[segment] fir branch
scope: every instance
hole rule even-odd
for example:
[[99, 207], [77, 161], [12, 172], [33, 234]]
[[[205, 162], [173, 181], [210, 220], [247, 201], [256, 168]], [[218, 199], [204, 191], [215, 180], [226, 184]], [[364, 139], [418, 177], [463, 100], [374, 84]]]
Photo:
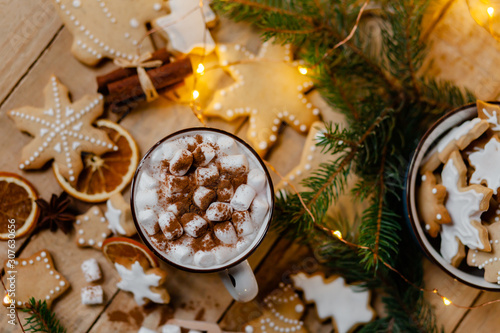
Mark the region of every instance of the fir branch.
[[35, 332], [58, 333], [65, 333], [66, 329], [61, 325], [59, 321], [56, 317], [54, 313], [49, 309], [45, 300], [43, 302], [39, 300], [37, 301], [32, 297], [29, 301], [27, 308], [21, 311], [29, 313], [32, 315], [26, 319], [25, 326], [30, 326], [25, 328], [27, 332]]

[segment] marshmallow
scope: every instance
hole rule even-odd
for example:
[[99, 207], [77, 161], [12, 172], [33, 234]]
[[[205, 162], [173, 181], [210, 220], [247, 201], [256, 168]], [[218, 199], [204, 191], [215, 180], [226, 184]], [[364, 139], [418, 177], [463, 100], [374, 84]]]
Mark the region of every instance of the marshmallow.
[[103, 291], [101, 285], [96, 285], [98, 286], [91, 286], [85, 287], [81, 289], [81, 300], [82, 304], [87, 305], [102, 304], [103, 302]]
[[174, 155], [170, 162], [169, 170], [171, 174], [178, 176], [182, 176], [187, 173], [187, 172], [191, 166], [193, 159], [192, 153], [188, 150], [184, 149], [179, 149]]
[[265, 195], [258, 195], [253, 201], [250, 209], [252, 221], [256, 224], [259, 225], [263, 222], [265, 218], [269, 208], [269, 205], [265, 197]]
[[214, 233], [217, 238], [222, 242], [225, 244], [233, 244], [237, 242], [238, 238], [238, 237], [234, 228], [231, 222], [230, 221], [226, 221], [226, 222], [219, 223], [214, 226]]
[[189, 177], [185, 176], [177, 176], [167, 175], [165, 179], [166, 188], [169, 193], [178, 193], [183, 191], [189, 184]]
[[226, 221], [230, 219], [232, 214], [232, 210], [231, 206], [227, 203], [217, 202], [213, 202], [206, 211], [206, 218], [210, 220], [211, 221]]
[[208, 228], [208, 222], [202, 217], [196, 214], [192, 213], [187, 213], [182, 216], [181, 220], [184, 227], [184, 231], [190, 236], [196, 238], [202, 236]]
[[161, 229], [167, 240], [173, 240], [179, 238], [183, 233], [183, 229], [181, 225], [177, 219], [174, 213], [170, 212], [166, 212], [161, 214], [158, 221], [159, 226]]
[[215, 255], [213, 252], [207, 251], [199, 251], [195, 253], [194, 258], [194, 264], [201, 267], [206, 267], [213, 266], [216, 262]]
[[193, 258], [194, 252], [191, 245], [182, 243], [183, 244], [173, 244], [169, 253], [173, 260], [172, 261], [185, 264], [191, 264], [193, 260]]
[[233, 186], [229, 180], [223, 180], [219, 183], [217, 191], [217, 201], [224, 202], [230, 202], [233, 196], [234, 192]]
[[252, 219], [249, 212], [247, 211], [236, 211], [232, 214], [232, 218], [233, 224], [237, 233], [240, 237], [248, 235], [254, 232], [254, 227]]
[[201, 168], [196, 169], [195, 176], [196, 181], [197, 185], [212, 185], [216, 184], [219, 178], [219, 173], [217, 168], [214, 164], [210, 166], [205, 168]]
[[157, 189], [158, 185], [158, 181], [154, 178], [146, 173], [143, 173], [140, 178], [139, 183], [139, 187], [141, 191], [148, 190], [153, 190]]
[[168, 324], [161, 327], [160, 328], [160, 332], [163, 333], [181, 333], [181, 329], [179, 326], [175, 325], [170, 325]]
[[253, 188], [256, 192], [259, 192], [264, 189], [264, 187], [266, 183], [266, 176], [262, 170], [258, 169], [251, 169], [247, 176], [247, 184]]
[[160, 229], [159, 225], [158, 225], [154, 211], [150, 209], [146, 209], [141, 211], [138, 213], [138, 221], [139, 223], [145, 230], [151, 236], [157, 233]]
[[159, 164], [163, 162], [165, 160], [171, 160], [173, 157], [175, 153], [179, 148], [179, 145], [175, 142], [165, 142], [153, 152], [151, 156], [151, 162], [154, 164]]
[[230, 260], [236, 257], [237, 255], [234, 248], [230, 247], [222, 246], [224, 247], [220, 247], [214, 252], [217, 264], [221, 264], [226, 263]]
[[209, 164], [215, 156], [216, 154], [215, 150], [209, 145], [207, 144], [200, 144], [193, 152], [194, 164], [197, 166], [205, 166]]
[[195, 191], [193, 194], [193, 202], [202, 210], [206, 210], [208, 207], [216, 197], [216, 193], [214, 191], [202, 186], [199, 186]]
[[245, 155], [240, 154], [238, 155], [234, 155], [224, 156], [220, 157], [219, 161], [222, 171], [229, 173], [237, 173], [241, 174], [247, 172], [248, 168], [248, 161]]
[[154, 330], [149, 329], [145, 327], [141, 327], [137, 333], [156, 333], [156, 331]]
[[91, 259], [86, 260], [82, 263], [81, 268], [84, 274], [85, 280], [88, 282], [92, 282], [100, 280], [102, 276], [100, 268], [96, 259], [95, 258], [91, 258]]
[[144, 191], [141, 191], [140, 195], [136, 195], [134, 201], [135, 199], [135, 204], [138, 211], [144, 210], [144, 209], [152, 207], [156, 205], [158, 201], [158, 197], [157, 192], [156, 190], [148, 190]]
[[220, 151], [228, 155], [230, 155], [234, 154], [238, 152], [238, 148], [236, 142], [232, 138], [224, 136], [222, 136], [218, 138], [217, 143], [218, 146]]
[[245, 184], [241, 184], [237, 189], [230, 203], [232, 208], [238, 211], [243, 211], [248, 209], [252, 202], [256, 194], [255, 190], [250, 186]]

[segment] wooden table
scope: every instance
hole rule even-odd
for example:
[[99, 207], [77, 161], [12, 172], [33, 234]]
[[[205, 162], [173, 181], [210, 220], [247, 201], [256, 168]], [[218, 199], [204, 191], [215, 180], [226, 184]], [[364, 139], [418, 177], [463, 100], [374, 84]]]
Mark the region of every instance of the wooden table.
[[[46, 247], [53, 255], [56, 267], [71, 282], [71, 289], [53, 304], [55, 313], [69, 332], [136, 332], [141, 326], [155, 328], [170, 318], [194, 319], [218, 322], [225, 330], [238, 330], [245, 321], [259, 313], [258, 306], [262, 299], [292, 272], [302, 271], [313, 272], [320, 268], [308, 249], [269, 234], [262, 245], [249, 259], [258, 279], [260, 290], [257, 300], [246, 304], [236, 304], [225, 290], [216, 274], [193, 274], [166, 267], [169, 274], [166, 285], [172, 296], [172, 304], [138, 307], [130, 294], [116, 289], [117, 273], [97, 250], [76, 248], [73, 236], [45, 231], [31, 237], [18, 240], [16, 249], [19, 256], [27, 256]], [[61, 22], [49, 0], [0, 1], [0, 136], [3, 141], [0, 170], [21, 173], [37, 187], [45, 199], [61, 191], [50, 169], [26, 173], [18, 170], [19, 151], [31, 139], [18, 131], [6, 114], [8, 110], [26, 105], [43, 106], [42, 90], [53, 73], [69, 88], [74, 100], [96, 91], [95, 76], [106, 72], [112, 67], [109, 63], [96, 68], [89, 68], [78, 62], [70, 53], [72, 37]], [[470, 88], [482, 99], [496, 99], [500, 91], [500, 44], [485, 31], [474, 23], [467, 10], [465, 0], [435, 1], [432, 4], [424, 23], [425, 38], [432, 43], [431, 51], [424, 67], [425, 72]], [[199, 125], [187, 106], [161, 98], [154, 102], [137, 108], [121, 123], [136, 139], [143, 153], [160, 138], [177, 129]], [[495, 332], [500, 322], [498, 314], [500, 304], [469, 311], [446, 306], [436, 295], [426, 295], [434, 307], [439, 322], [447, 332]], [[426, 261], [424, 265], [426, 286], [438, 288], [454, 302], [464, 305], [472, 305], [499, 298], [500, 294], [478, 291], [453, 280], [437, 267]], [[90, 307], [81, 304], [79, 290], [86, 285], [80, 270], [81, 261], [92, 257], [97, 259], [104, 273], [103, 287], [107, 301], [105, 305]], [[305, 137], [286, 128], [277, 145], [266, 158], [284, 175], [298, 163]], [[258, 35], [245, 25], [222, 20], [215, 37], [221, 42], [238, 41], [254, 51], [258, 46]], [[331, 332], [331, 323], [319, 324], [312, 306], [309, 305], [305, 321], [311, 332]], [[228, 123], [211, 119], [209, 125], [227, 130], [245, 138], [246, 124], [239, 121]], [[6, 325], [6, 310], [0, 306], [0, 332], [19, 332], [20, 328]], [[3, 241], [0, 245], [0, 261], [6, 257], [6, 247]], [[76, 208], [83, 212], [90, 206], [83, 203], [76, 203]], [[321, 103], [316, 92], [313, 98]], [[291, 150], [287, 146], [298, 147]]]

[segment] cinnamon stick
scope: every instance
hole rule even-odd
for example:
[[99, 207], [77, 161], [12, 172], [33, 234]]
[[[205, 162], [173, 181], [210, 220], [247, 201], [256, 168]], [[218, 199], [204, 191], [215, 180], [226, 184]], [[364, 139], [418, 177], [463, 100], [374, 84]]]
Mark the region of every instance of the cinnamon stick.
[[[119, 68], [105, 75], [99, 76], [97, 77], [98, 91], [100, 93], [106, 95], [109, 93], [107, 85], [109, 84], [137, 74], [137, 70], [134, 68]], [[170, 53], [165, 49], [159, 49], [152, 54], [151, 60], [159, 60], [166, 64], [170, 62]], [[145, 71], [148, 71], [147, 67]]]
[[[184, 78], [192, 73], [192, 68], [190, 58], [185, 58], [174, 62], [166, 64], [148, 71], [147, 72], [155, 88], [158, 90], [171, 85], [181, 82]], [[124, 79], [107, 84], [109, 95], [105, 97], [108, 104], [116, 104], [145, 95], [144, 94], [137, 75], [133, 75]]]

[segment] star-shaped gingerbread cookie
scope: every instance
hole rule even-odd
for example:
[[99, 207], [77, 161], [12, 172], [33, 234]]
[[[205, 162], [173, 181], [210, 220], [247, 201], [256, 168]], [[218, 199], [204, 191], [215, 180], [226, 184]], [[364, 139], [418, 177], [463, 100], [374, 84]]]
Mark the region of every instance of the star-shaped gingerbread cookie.
[[211, 53], [215, 47], [215, 43], [207, 26], [211, 26], [216, 20], [216, 15], [210, 8], [208, 0], [203, 1], [197, 0], [170, 0], [168, 4], [170, 8], [170, 14], [159, 18], [153, 21], [153, 26], [161, 31], [165, 38], [169, 40], [168, 48], [174, 52], [178, 52], [186, 54], [193, 53], [202, 55]]
[[315, 303], [318, 315], [321, 320], [333, 319], [337, 328], [336, 332], [343, 333], [349, 332], [359, 325], [371, 321], [376, 314], [370, 305], [370, 290], [356, 290], [356, 286], [347, 285], [342, 277], [334, 276], [326, 280], [323, 275], [319, 274], [309, 276], [301, 272], [291, 277], [295, 287], [303, 290], [306, 301]]
[[92, 247], [98, 250], [101, 250], [103, 241], [112, 233], [108, 225], [107, 220], [98, 206], [93, 206], [84, 214], [77, 216], [75, 221], [76, 239], [75, 237], [76, 243], [79, 247]]
[[318, 120], [320, 111], [310, 103], [304, 93], [313, 86], [312, 81], [299, 73], [297, 65], [292, 63], [293, 56], [290, 45], [280, 46], [268, 41], [263, 44], [257, 56], [249, 52], [244, 46], [237, 44], [219, 45], [216, 49], [222, 66], [226, 66], [235, 83], [224, 89], [217, 91], [204, 113], [205, 115], [221, 117], [228, 121], [244, 116], [250, 116], [250, 124], [248, 132], [248, 139], [262, 157], [277, 140], [278, 130], [283, 121], [299, 132], [306, 133], [314, 121]]
[[306, 333], [307, 331], [304, 327], [304, 323], [300, 320], [305, 310], [305, 306], [297, 294], [291, 286], [281, 283], [280, 288], [273, 291], [264, 299], [265, 307], [262, 315], [244, 325], [245, 332], [259, 333], [270, 332], [287, 332]]
[[15, 267], [10, 266], [10, 260], [4, 264], [6, 285], [10, 284], [9, 277], [14, 277], [15, 291], [15, 297], [11, 297], [15, 300], [16, 307], [23, 308], [29, 303], [29, 299], [33, 297], [37, 300], [46, 301], [48, 307], [50, 307], [53, 301], [65, 292], [70, 286], [69, 282], [54, 268], [54, 264], [48, 250], [42, 250], [27, 258], [19, 258], [15, 260]]
[[467, 265], [477, 267], [480, 269], [484, 269], [485, 271], [484, 277], [487, 282], [500, 284], [500, 222], [496, 222], [486, 226], [489, 234], [491, 247], [491, 252], [487, 252], [475, 250], [469, 250], [467, 257]]
[[441, 228], [441, 224], [451, 223], [451, 218], [444, 204], [447, 192], [445, 186], [436, 183], [436, 178], [431, 171], [427, 171], [421, 178], [421, 184], [417, 193], [418, 203], [418, 211], [424, 223], [425, 229], [432, 237], [436, 238]]
[[491, 130], [496, 133], [500, 133], [500, 106], [497, 104], [488, 103], [480, 100], [478, 100], [476, 104], [478, 113], [478, 117], [487, 121]]
[[490, 200], [493, 194], [492, 190], [480, 185], [466, 185], [466, 175], [467, 169], [463, 160], [459, 152], [455, 150], [451, 154], [441, 173], [442, 183], [446, 188], [448, 194], [445, 205], [451, 218], [451, 223], [441, 225], [441, 246], [440, 253], [446, 261], [454, 266], [458, 266], [465, 255], [462, 249], [462, 244], [473, 250], [477, 249], [489, 252], [491, 249], [488, 239], [488, 232], [481, 222], [481, 214], [488, 209]]
[[92, 122], [103, 113], [103, 98], [101, 94], [87, 95], [72, 104], [69, 98], [67, 88], [53, 76], [44, 91], [45, 97], [45, 108], [38, 108], [27, 106], [12, 110], [8, 114], [14, 121], [20, 130], [30, 133], [34, 138], [22, 151], [22, 161], [18, 168], [23, 169], [35, 169], [40, 168], [52, 158], [57, 165], [60, 172], [70, 183], [74, 184], [83, 167], [81, 152], [89, 152], [99, 155], [111, 150], [118, 149], [108, 137], [107, 133], [92, 126]]
[[141, 52], [153, 52], [154, 48], [149, 38], [144, 38], [147, 32], [146, 24], [154, 19], [167, 13], [163, 0], [96, 0], [92, 1], [80, 0], [53, 0], [59, 15], [74, 37], [71, 51], [80, 61], [88, 65], [95, 65], [103, 58], [123, 58], [131, 60], [137, 55], [138, 45], [141, 41]]

